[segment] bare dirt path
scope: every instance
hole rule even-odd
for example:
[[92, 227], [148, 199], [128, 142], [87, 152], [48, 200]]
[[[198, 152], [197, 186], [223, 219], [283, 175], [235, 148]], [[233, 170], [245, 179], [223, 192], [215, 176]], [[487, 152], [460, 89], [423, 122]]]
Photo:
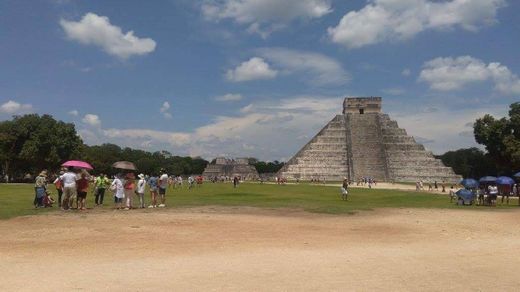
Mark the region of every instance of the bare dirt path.
[[21, 217], [0, 222], [0, 291], [68, 291], [72, 290], [93, 291], [179, 291], [346, 290], [412, 290], [453, 291], [476, 290], [515, 291], [520, 287], [520, 227], [520, 210], [494, 211], [406, 209], [388, 209], [348, 216], [317, 215], [291, 210], [265, 210], [249, 208], [206, 208], [175, 210], [164, 210], [154, 213], [144, 213], [139, 211], [121, 212], [60, 213], [38, 216]]

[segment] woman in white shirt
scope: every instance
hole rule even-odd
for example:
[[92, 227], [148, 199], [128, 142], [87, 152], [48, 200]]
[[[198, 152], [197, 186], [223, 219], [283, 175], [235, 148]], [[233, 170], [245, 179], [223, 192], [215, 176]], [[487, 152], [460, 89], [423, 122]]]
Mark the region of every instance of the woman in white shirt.
[[140, 204], [140, 208], [145, 208], [145, 203], [144, 198], [146, 182], [144, 174], [139, 174], [139, 180], [137, 184], [137, 193], [139, 197]]
[[72, 199], [77, 196], [76, 195], [77, 190], [76, 189], [76, 182], [78, 178], [76, 173], [73, 172], [73, 168], [69, 167], [67, 171], [67, 172], [60, 176], [60, 180], [63, 182], [63, 189], [64, 199], [62, 205], [62, 209], [66, 210], [70, 208], [72, 206], [72, 202], [68, 201]]

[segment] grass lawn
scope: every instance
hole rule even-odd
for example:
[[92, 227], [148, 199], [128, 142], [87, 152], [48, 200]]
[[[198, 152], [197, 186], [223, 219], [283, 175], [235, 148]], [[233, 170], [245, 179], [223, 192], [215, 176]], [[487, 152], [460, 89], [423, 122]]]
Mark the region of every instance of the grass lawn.
[[[339, 187], [324, 186], [304, 184], [296, 185], [282, 185], [245, 183], [234, 189], [230, 183], [220, 184], [205, 183], [202, 187], [189, 190], [184, 188], [168, 190], [167, 197], [167, 206], [171, 208], [205, 206], [243, 206], [269, 208], [296, 208], [311, 212], [334, 214], [351, 214], [358, 210], [369, 210], [377, 208], [435, 208], [488, 209], [490, 207], [462, 206], [457, 206], [449, 202], [448, 196], [406, 191], [395, 190], [363, 189], [353, 188], [349, 190], [349, 200], [345, 202], [341, 200]], [[32, 184], [0, 184], [0, 219], [4, 219], [19, 216], [37, 214], [49, 211], [58, 210], [57, 205], [53, 208], [37, 209], [33, 208], [34, 189]], [[107, 190], [104, 209], [111, 209], [113, 200], [112, 194]], [[518, 208], [518, 200], [514, 197], [509, 206], [499, 204], [497, 208]], [[94, 196], [90, 191], [87, 197], [89, 208], [94, 206]], [[58, 199], [54, 187], [50, 186], [54, 198]], [[148, 192], [145, 198], [148, 204], [150, 198]], [[134, 205], [139, 201], [134, 197]]]

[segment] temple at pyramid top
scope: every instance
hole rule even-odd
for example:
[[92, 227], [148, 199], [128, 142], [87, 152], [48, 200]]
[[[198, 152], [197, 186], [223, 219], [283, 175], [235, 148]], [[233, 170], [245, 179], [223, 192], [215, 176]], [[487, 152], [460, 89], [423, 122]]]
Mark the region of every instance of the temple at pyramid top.
[[425, 182], [431, 181], [456, 183], [460, 180], [460, 176], [456, 175], [451, 168], [445, 166], [411, 136], [386, 114], [382, 113], [382, 97], [346, 97], [343, 103], [343, 114], [336, 116], [290, 159], [277, 174], [288, 179], [298, 179], [307, 180], [314, 179], [341, 180], [345, 177], [353, 181], [366, 177], [370, 177], [379, 181], [413, 182], [421, 180]]
[[343, 106], [343, 114], [348, 113], [357, 113], [361, 114], [368, 113], [380, 113], [382, 106], [382, 97], [348, 97], [344, 99]]

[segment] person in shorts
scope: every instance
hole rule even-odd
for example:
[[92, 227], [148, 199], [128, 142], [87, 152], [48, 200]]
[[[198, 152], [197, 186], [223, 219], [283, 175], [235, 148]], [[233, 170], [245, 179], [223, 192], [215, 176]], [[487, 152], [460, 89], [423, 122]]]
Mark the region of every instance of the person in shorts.
[[77, 209], [80, 210], [86, 210], [86, 199], [88, 191], [89, 185], [88, 175], [85, 171], [81, 173], [81, 178], [76, 182], [77, 186]]
[[165, 172], [164, 170], [161, 171], [161, 175], [159, 178], [159, 185], [158, 183], [159, 189], [159, 194], [161, 198], [161, 204], [158, 206], [161, 207], [165, 207], [165, 201], [166, 189], [167, 191], [169, 177], [168, 176]]
[[158, 184], [158, 178], [154, 175], [150, 175], [152, 176], [148, 179], [148, 183], [151, 197], [151, 204], [147, 207], [150, 208], [156, 208], [157, 206], [157, 198], [158, 192], [157, 194]]

